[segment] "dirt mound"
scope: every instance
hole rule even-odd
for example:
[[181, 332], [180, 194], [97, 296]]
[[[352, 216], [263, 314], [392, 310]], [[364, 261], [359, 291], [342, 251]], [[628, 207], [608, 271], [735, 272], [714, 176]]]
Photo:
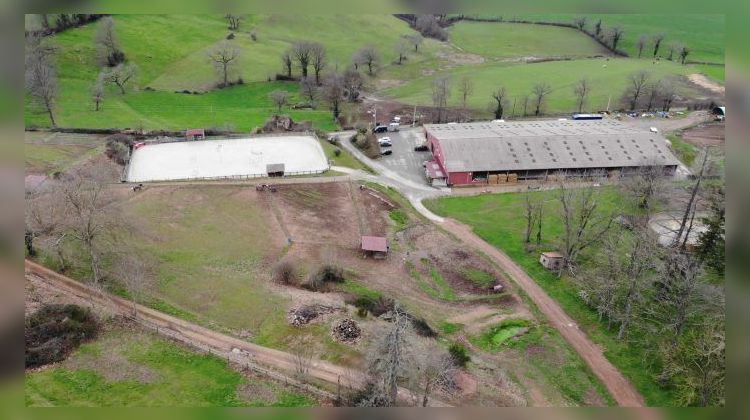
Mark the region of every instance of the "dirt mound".
[[332, 335], [334, 339], [340, 342], [352, 344], [356, 342], [361, 335], [361, 330], [357, 323], [353, 320], [349, 318], [346, 318], [335, 324], [332, 330]]
[[687, 76], [689, 81], [700, 87], [708, 90], [714, 93], [725, 95], [725, 87], [718, 84], [708, 79], [704, 74], [695, 73]]
[[311, 128], [311, 123], [309, 122], [295, 123], [290, 116], [283, 115], [274, 115], [264, 124], [259, 133], [264, 133], [287, 132], [291, 131], [296, 132], [309, 131]]
[[292, 308], [288, 313], [287, 320], [290, 325], [297, 326], [305, 325], [309, 323], [320, 316], [338, 311], [339, 309], [331, 306], [316, 304], [312, 304], [310, 305], [306, 305], [296, 308]]

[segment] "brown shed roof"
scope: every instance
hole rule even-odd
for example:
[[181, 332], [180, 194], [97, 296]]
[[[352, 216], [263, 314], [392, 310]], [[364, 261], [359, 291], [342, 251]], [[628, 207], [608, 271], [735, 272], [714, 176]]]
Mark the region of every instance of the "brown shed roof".
[[387, 239], [385, 237], [367, 236], [362, 236], [361, 241], [362, 250], [367, 251], [384, 252], [388, 251]]

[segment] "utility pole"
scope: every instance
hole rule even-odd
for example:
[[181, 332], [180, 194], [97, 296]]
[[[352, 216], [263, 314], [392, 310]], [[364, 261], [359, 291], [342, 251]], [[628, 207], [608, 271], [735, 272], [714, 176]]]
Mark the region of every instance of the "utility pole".
[[416, 123], [416, 105], [414, 105], [413, 117], [412, 122], [412, 127], [414, 127]]

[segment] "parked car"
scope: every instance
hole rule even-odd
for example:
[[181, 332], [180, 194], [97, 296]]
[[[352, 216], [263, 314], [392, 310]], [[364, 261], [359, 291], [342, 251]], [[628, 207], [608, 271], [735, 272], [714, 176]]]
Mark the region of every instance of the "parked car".
[[392, 154], [392, 150], [390, 149], [385, 150], [381, 151], [381, 155], [390, 155]]
[[379, 125], [375, 127], [373, 131], [375, 133], [381, 133], [386, 132], [388, 131], [388, 127], [384, 125]]
[[400, 124], [397, 122], [393, 122], [388, 125], [388, 131], [399, 131]]
[[381, 147], [391, 147], [392, 145], [391, 139], [388, 137], [385, 137], [378, 139], [378, 142]]
[[414, 147], [414, 151], [421, 152], [429, 151], [429, 149], [427, 145], [423, 144], [422, 145], [418, 145]]

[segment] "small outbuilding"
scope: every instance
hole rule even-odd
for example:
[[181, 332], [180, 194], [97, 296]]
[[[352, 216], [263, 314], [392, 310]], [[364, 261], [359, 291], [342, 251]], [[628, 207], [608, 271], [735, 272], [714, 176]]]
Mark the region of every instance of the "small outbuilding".
[[550, 270], [560, 270], [563, 266], [563, 255], [558, 252], [551, 251], [549, 252], [543, 252], [540, 257], [540, 263], [546, 268]]
[[267, 164], [266, 168], [267, 172], [268, 177], [283, 177], [284, 175], [285, 169], [285, 165], [282, 163], [275, 163], [273, 164]]
[[386, 259], [389, 249], [387, 238], [383, 237], [371, 236], [361, 236], [361, 248], [363, 252], [364, 256], [371, 256], [376, 259]]
[[188, 140], [204, 140], [205, 138], [205, 130], [203, 129], [187, 129], [185, 133], [185, 138]]

